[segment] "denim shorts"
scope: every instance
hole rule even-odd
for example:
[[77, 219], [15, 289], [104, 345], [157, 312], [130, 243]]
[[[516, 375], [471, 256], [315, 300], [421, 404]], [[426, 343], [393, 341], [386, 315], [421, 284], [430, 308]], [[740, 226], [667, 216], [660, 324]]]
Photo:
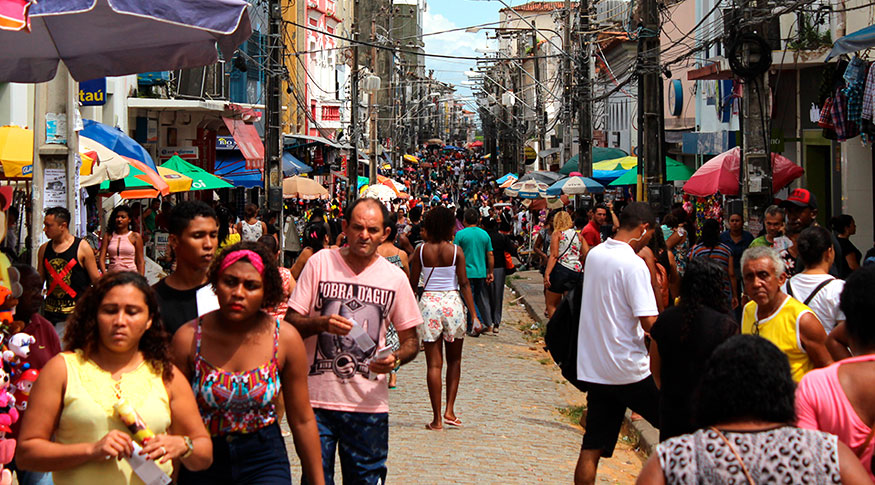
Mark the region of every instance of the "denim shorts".
[[278, 424], [274, 423], [251, 433], [216, 436], [212, 437], [213, 453], [213, 463], [207, 470], [192, 472], [181, 465], [178, 484], [252, 484], [267, 485], [291, 483], [291, 472], [286, 447]]
[[550, 275], [550, 287], [548, 291], [561, 294], [571, 290], [582, 283], [582, 272], [577, 272], [567, 268], [561, 264], [557, 263], [554, 267]]

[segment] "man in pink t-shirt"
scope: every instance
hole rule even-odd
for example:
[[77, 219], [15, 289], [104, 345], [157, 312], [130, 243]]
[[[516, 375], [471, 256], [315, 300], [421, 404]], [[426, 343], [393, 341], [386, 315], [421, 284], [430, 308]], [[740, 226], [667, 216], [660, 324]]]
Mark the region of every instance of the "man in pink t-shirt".
[[[377, 254], [376, 249], [390, 234], [388, 210], [375, 199], [359, 199], [347, 208], [342, 226], [349, 245], [343, 248], [319, 251], [309, 259], [290, 298], [286, 319], [302, 334], [310, 367], [308, 382], [311, 403], [317, 418], [322, 446], [323, 469], [326, 484], [334, 483], [335, 454], [340, 443], [341, 465], [344, 483], [377, 483], [385, 480], [387, 469], [385, 464], [388, 454], [388, 390], [384, 375], [414, 359], [418, 351], [416, 327], [423, 322], [415, 297], [403, 271]], [[384, 357], [376, 358], [384, 346], [388, 322], [393, 323], [399, 335], [400, 349]], [[357, 324], [376, 345], [363, 349], [349, 334]]]

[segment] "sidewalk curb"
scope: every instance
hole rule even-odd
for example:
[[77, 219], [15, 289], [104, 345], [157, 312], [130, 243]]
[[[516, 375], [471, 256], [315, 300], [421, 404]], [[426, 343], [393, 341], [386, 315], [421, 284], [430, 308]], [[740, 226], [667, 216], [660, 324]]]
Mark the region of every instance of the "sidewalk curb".
[[[644, 419], [634, 420], [631, 419], [631, 413], [628, 408], [624, 417], [623, 428], [626, 433], [637, 441], [639, 447], [644, 454], [649, 457], [655, 450], [656, 446], [659, 442], [659, 431]], [[547, 319], [543, 314], [539, 314], [527, 300], [526, 296], [519, 288], [516, 283], [517, 280], [508, 278], [506, 283], [515, 293], [520, 302], [522, 302], [526, 309], [528, 314], [542, 327], [546, 327]]]

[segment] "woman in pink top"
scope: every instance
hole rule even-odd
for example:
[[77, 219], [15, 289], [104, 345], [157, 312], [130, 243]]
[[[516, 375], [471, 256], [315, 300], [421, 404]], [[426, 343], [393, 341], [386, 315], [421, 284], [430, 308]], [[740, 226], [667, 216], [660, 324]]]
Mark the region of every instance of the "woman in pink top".
[[143, 241], [140, 234], [131, 230], [131, 209], [126, 205], [121, 205], [114, 208], [107, 222], [107, 230], [104, 236], [99, 253], [98, 264], [102, 273], [118, 271], [134, 271], [140, 274], [144, 274], [144, 254]]
[[874, 479], [872, 466], [875, 418], [875, 368], [875, 325], [871, 325], [871, 317], [875, 312], [875, 301], [871, 298], [875, 289], [875, 267], [866, 267], [855, 272], [847, 279], [841, 298], [840, 307], [846, 316], [846, 326], [850, 349], [854, 357], [839, 361], [825, 368], [817, 369], [807, 374], [800, 383], [796, 392], [796, 408], [799, 427], [824, 431], [834, 434], [858, 456], [867, 472]]

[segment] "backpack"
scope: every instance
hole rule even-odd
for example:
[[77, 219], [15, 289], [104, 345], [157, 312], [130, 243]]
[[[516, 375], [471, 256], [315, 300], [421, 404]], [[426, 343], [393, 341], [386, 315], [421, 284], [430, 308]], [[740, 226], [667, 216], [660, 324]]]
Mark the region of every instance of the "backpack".
[[547, 324], [545, 336], [545, 348], [550, 354], [556, 364], [560, 367], [562, 376], [581, 391], [586, 392], [586, 385], [577, 379], [578, 328], [581, 309], [582, 291], [582, 284], [578, 284], [565, 295]]

